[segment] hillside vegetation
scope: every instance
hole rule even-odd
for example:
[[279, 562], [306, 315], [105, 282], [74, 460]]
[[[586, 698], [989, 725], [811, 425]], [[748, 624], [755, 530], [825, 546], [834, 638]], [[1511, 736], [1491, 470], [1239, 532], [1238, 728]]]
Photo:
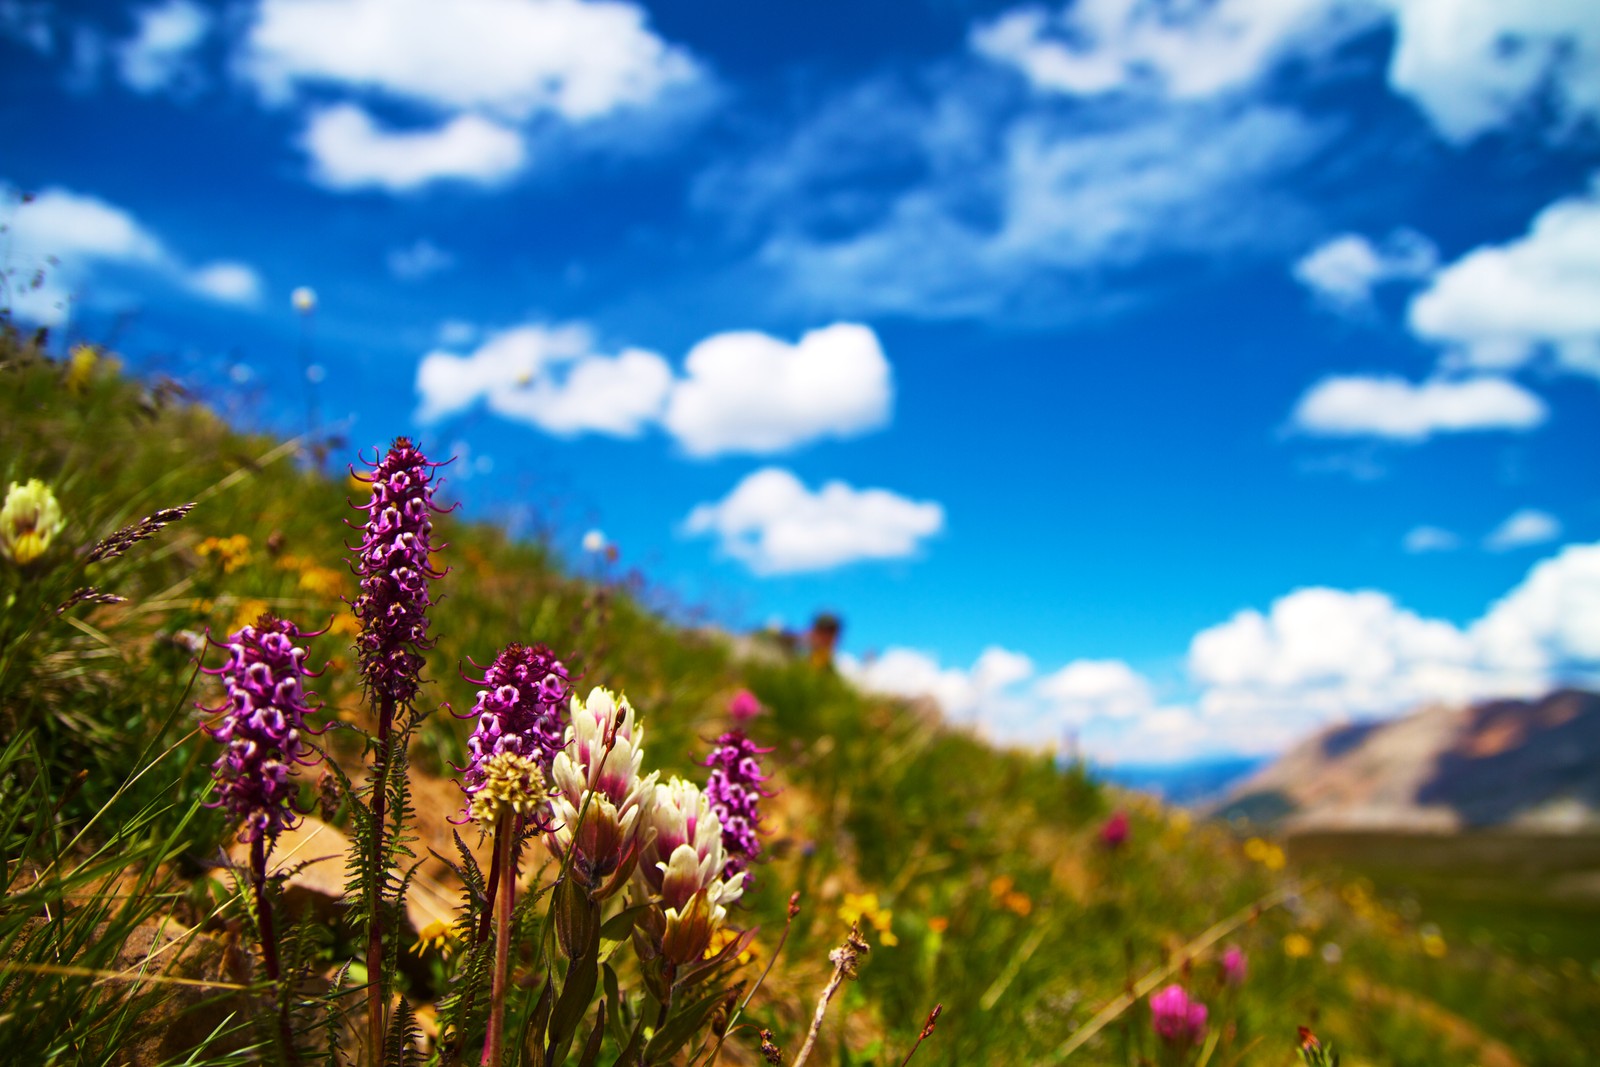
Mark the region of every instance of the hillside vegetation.
[[[1518, 959], [1454, 939], [1360, 880], [1287, 866], [1280, 847], [1107, 788], [1047, 755], [1000, 751], [903, 703], [862, 696], [830, 669], [771, 641], [678, 627], [653, 611], [648, 579], [610, 567], [583, 577], [545, 548], [449, 513], [438, 519], [442, 566], [421, 706], [432, 710], [410, 742], [417, 856], [455, 855], [450, 836], [463, 799], [453, 782], [471, 724], [450, 714], [471, 708], [477, 688], [464, 679], [511, 641], [546, 643], [566, 660], [581, 693], [598, 684], [625, 692], [643, 717], [649, 765], [698, 780], [733, 693], [748, 687], [766, 710], [749, 728], [770, 753], [765, 857], [731, 922], [757, 931], [738, 977], [752, 982], [776, 951], [792, 892], [801, 908], [779, 958], [746, 1014], [794, 1058], [851, 919], [872, 948], [831, 1006], [811, 1063], [901, 1064], [936, 1002], [944, 1009], [916, 1064], [1296, 1063], [1296, 1027], [1307, 1024], [1341, 1053], [1344, 1064], [1589, 1064], [1600, 1029], [1600, 986], [1588, 960]], [[0, 1048], [11, 1063], [255, 1063], [263, 1046], [246, 1040], [257, 1020], [216, 974], [248, 974], [247, 895], [226, 862], [234, 829], [207, 800], [217, 744], [199, 730], [194, 701], [216, 704], [216, 683], [195, 668], [221, 662], [195, 635], [223, 635], [268, 610], [327, 632], [310, 643], [326, 720], [370, 725], [352, 666], [351, 498], [365, 489], [308, 463], [305, 446], [235, 430], [167, 384], [130, 380], [102, 353], [55, 360], [12, 335], [0, 343], [0, 485], [39, 479], [52, 489], [65, 520], [51, 553], [24, 567], [0, 559], [0, 960]], [[1175, 982], [1209, 1008], [1200, 1042], [1164, 1045], [1152, 1029], [1149, 994]], [[362, 954], [337, 906], [309, 913], [304, 952], [328, 975]], [[406, 952], [399, 992], [426, 1025], [445, 983], [437, 947]], [[139, 518], [192, 501], [193, 511], [104, 563], [85, 563], [86, 547]], [[334, 728], [319, 742], [357, 779], [363, 752], [352, 731]], [[735, 1028], [720, 1055], [728, 1063], [759, 1063], [755, 1028]], [[432, 859], [421, 874], [454, 892], [453, 872]], [[1129, 819], [1125, 843], [1102, 831], [1117, 811]], [[81, 586], [99, 591], [58, 615], [56, 608]], [[1243, 952], [1245, 974], [1222, 967], [1228, 946]], [[348, 807], [332, 803], [323, 814], [348, 831]], [[327, 458], [330, 472], [358, 462], [354, 450]], [[304, 786], [303, 809], [318, 810], [316, 776]]]

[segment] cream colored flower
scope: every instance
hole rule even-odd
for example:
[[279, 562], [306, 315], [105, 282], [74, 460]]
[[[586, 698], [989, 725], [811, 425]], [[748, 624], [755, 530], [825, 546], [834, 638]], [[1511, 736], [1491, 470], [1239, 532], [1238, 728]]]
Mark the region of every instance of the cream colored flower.
[[581, 883], [601, 900], [615, 892], [628, 877], [642, 844], [640, 820], [643, 806], [653, 797], [659, 772], [641, 777], [643, 728], [627, 699], [602, 688], [593, 688], [587, 700], [571, 699], [571, 723], [566, 732], [566, 747], [552, 760], [551, 777], [556, 790], [552, 800], [554, 827], [547, 839], [557, 857], [572, 852], [572, 867]]
[[659, 897], [662, 921], [657, 931], [664, 955], [679, 965], [702, 957], [714, 934], [726, 919], [727, 907], [741, 898], [746, 876], [743, 871], [728, 880], [721, 877], [726, 861], [722, 846], [722, 826], [705, 795], [695, 784], [676, 777], [656, 787], [647, 817], [652, 834], [644, 848], [636, 876], [643, 889]]
[[42, 556], [65, 525], [60, 507], [51, 489], [39, 479], [31, 479], [24, 484], [10, 483], [4, 503], [0, 508], [0, 554], [20, 565], [27, 565]]

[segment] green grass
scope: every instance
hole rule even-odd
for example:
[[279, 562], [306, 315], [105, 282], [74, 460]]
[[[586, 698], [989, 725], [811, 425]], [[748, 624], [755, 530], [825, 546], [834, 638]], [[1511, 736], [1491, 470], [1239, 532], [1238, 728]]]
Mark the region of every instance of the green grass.
[[[1210, 1005], [1219, 1042], [1209, 1063], [1289, 1064], [1297, 1025], [1313, 1024], [1352, 1064], [1488, 1063], [1502, 1046], [1524, 1064], [1587, 1064], [1600, 1032], [1600, 989], [1585, 965], [1578, 976], [1458, 930], [1447, 897], [1418, 890], [1415, 914], [1348, 896], [1350, 875], [1333, 871], [1251, 920], [1250, 909], [1300, 876], [1253, 864], [1221, 826], [1186, 827], [1152, 803], [1115, 794], [1046, 755], [999, 751], [894, 701], [865, 698], [837, 676], [773, 647], [746, 656], [714, 632], [685, 630], [645, 608], [649, 592], [616, 576], [578, 578], [547, 548], [450, 515], [441, 520], [445, 564], [425, 701], [470, 708], [474, 690], [459, 674], [512, 640], [545, 642], [567, 657], [583, 682], [624, 689], [645, 719], [648, 763], [693, 777], [733, 690], [748, 685], [770, 711], [751, 731], [775, 749], [770, 854], [739, 923], [759, 926], [758, 951], [772, 952], [790, 892], [802, 892], [802, 911], [783, 956], [750, 1013], [794, 1052], [846, 926], [839, 913], [847, 893], [873, 893], [892, 916], [893, 946], [869, 923], [873, 952], [831, 1011], [817, 1062], [899, 1064], [936, 1001], [947, 1009], [917, 1064], [1045, 1064], [1133, 980], [1167, 968]], [[131, 928], [168, 914], [224, 939], [232, 906], [209, 872], [230, 828], [203, 801], [210, 753], [185, 709], [193, 667], [186, 634], [225, 631], [260, 603], [317, 628], [344, 615], [347, 484], [303, 464], [298, 448], [228, 428], [203, 408], [157, 397], [103, 365], [77, 389], [67, 388], [65, 368], [10, 339], [0, 343], [0, 482], [38, 477], [53, 484], [70, 523], [50, 567], [6, 572], [0, 684], [13, 756], [0, 778], [0, 814], [33, 829], [5, 841], [8, 884], [0, 921], [34, 955], [105, 968]], [[103, 947], [36, 940], [42, 897], [23, 889], [54, 848], [65, 849], [87, 888], [104, 849], [119, 849], [142, 879], [123, 923], [107, 927]], [[28, 979], [36, 1001], [61, 1006], [94, 996], [79, 1025], [123, 1046], [149, 1037], [117, 987], [59, 974]], [[74, 569], [72, 552], [142, 514], [193, 499], [194, 513], [109, 568]], [[1137, 1004], [1087, 1041], [1067, 1063], [1157, 1062], [1145, 1007]], [[331, 717], [362, 720], [347, 637], [336, 628], [313, 646], [332, 666], [321, 686]], [[412, 750], [415, 769], [449, 778], [468, 725], [441, 711], [427, 720]], [[35, 1042], [43, 1027], [15, 1008], [0, 1009], [0, 1047], [29, 1049], [30, 1062], [75, 1062], [76, 1051]], [[63, 588], [87, 581], [128, 597], [128, 604], [77, 610], [79, 626], [36, 611]], [[1249, 952], [1251, 977], [1239, 991], [1220, 986], [1215, 953], [1230, 942]], [[1132, 812], [1131, 843], [1114, 854], [1097, 845], [1099, 823], [1118, 806]], [[1236, 912], [1247, 919], [1191, 960], [1182, 946]], [[247, 555], [229, 572], [206, 540], [243, 536]], [[1447, 927], [1443, 958], [1428, 954], [1420, 930], [1429, 921]], [[753, 1063], [754, 1035], [740, 1031], [733, 1063]], [[334, 937], [324, 950], [331, 965], [359, 950]], [[1285, 953], [1290, 934], [1310, 939], [1310, 958]], [[1504, 910], [1481, 919], [1497, 933], [1515, 928]], [[219, 1039], [205, 1055], [246, 1062]], [[1336, 944], [1340, 963], [1325, 962], [1322, 946]]]

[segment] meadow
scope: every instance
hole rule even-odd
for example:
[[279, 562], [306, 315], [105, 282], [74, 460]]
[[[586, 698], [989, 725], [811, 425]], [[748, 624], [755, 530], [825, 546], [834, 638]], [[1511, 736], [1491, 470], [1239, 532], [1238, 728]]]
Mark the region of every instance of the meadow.
[[[548, 1062], [790, 1064], [1295, 1064], [1307, 1026], [1348, 1065], [1587, 1065], [1600, 1030], [1600, 985], [1591, 958], [1522, 952], [1444, 914], [1450, 902], [1398, 883], [1392, 866], [1329, 853], [1307, 858], [1107, 786], [1050, 754], [997, 750], [918, 706], [863, 695], [783, 634], [734, 635], [681, 622], [646, 577], [606, 558], [575, 561], [444, 509], [432, 516], [435, 573], [416, 692], [387, 707], [375, 682], [359, 574], [372, 473], [391, 444], [285, 441], [231, 427], [174, 383], [129, 378], [109, 354], [84, 346], [64, 355], [8, 330], [0, 343], [0, 484], [48, 488], [60, 519], [0, 563], [0, 1039], [7, 1062], [113, 1064]], [[514, 643], [550, 647], [582, 700], [597, 686], [626, 695], [637, 717], [595, 744], [639, 743], [645, 772], [702, 783], [720, 739], [743, 728], [762, 749], [761, 852], [744, 891], [720, 919], [664, 905], [673, 888], [635, 870], [614, 888], [583, 866], [582, 830], [604, 815], [597, 785], [578, 789], [564, 847], [547, 811], [492, 805], [472, 823], [470, 736], [482, 724], [479, 676]], [[231, 653], [222, 646], [266, 616], [292, 621], [321, 705], [307, 716], [307, 765], [286, 781], [295, 807], [351, 841], [330, 891], [310, 893], [313, 851], [241, 847], [237, 811], [214, 803], [217, 722]], [[518, 897], [486, 893], [495, 857], [521, 857]], [[421, 925], [403, 897], [442, 899], [449, 921]], [[696, 922], [714, 941], [673, 947]], [[368, 788], [382, 759], [385, 803]], [[448, 466], [434, 502], [449, 509]]]

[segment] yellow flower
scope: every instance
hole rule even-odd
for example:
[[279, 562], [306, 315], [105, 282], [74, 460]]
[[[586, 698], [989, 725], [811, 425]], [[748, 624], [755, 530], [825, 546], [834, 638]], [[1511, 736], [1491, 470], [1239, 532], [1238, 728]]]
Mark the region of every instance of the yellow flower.
[[1183, 835], [1188, 833], [1192, 827], [1192, 818], [1189, 812], [1183, 809], [1175, 809], [1169, 817], [1169, 825], [1174, 834]]
[[351, 637], [359, 636], [361, 629], [361, 622], [349, 611], [337, 614], [333, 619], [329, 627], [329, 632], [335, 635]]
[[81, 393], [91, 380], [99, 362], [99, 353], [93, 345], [85, 344], [77, 344], [70, 350], [66, 380], [67, 388], [74, 393]]
[[450, 943], [454, 938], [454, 930], [452, 925], [442, 920], [434, 920], [422, 928], [418, 934], [418, 938], [411, 951], [420, 956], [430, 949], [437, 949], [446, 957], [450, 956], [451, 948]]
[[893, 946], [899, 943], [892, 930], [892, 911], [881, 907], [876, 893], [857, 894], [847, 892], [838, 912], [839, 918], [848, 924], [856, 924], [864, 919], [878, 932], [881, 945]]
[[1002, 904], [1008, 910], [1021, 917], [1027, 917], [1033, 909], [1033, 903], [1028, 895], [1019, 891], [1013, 891], [1005, 894], [1002, 898]]
[[1261, 864], [1270, 871], [1281, 871], [1286, 865], [1286, 854], [1282, 848], [1259, 837], [1250, 837], [1243, 846], [1246, 857]]
[[20, 565], [32, 563], [47, 552], [56, 535], [64, 528], [65, 524], [59, 504], [51, 489], [39, 479], [31, 479], [24, 484], [10, 483], [4, 503], [0, 508], [0, 554]]
[[299, 588], [314, 595], [332, 598], [340, 595], [344, 589], [344, 576], [338, 571], [331, 568], [312, 565], [302, 570], [299, 582]]
[[226, 538], [208, 537], [196, 548], [197, 554], [203, 558], [215, 557], [225, 573], [232, 573], [249, 562], [251, 557], [250, 542], [247, 536], [239, 533]]
[[990, 882], [989, 889], [991, 897], [997, 900], [1003, 897], [1013, 889], [1014, 879], [1008, 875], [1001, 875], [996, 877]]
[[1270, 847], [1266, 841], [1259, 837], [1253, 836], [1246, 841], [1243, 849], [1246, 857], [1256, 862], [1262, 862]]
[[230, 626], [230, 631], [236, 631], [248, 625], [254, 625], [261, 616], [270, 610], [270, 605], [264, 600], [249, 598], [238, 602], [234, 619]]
[[[740, 932], [726, 926], [720, 926], [714, 930], [709, 944], [703, 955], [703, 959], [712, 959], [741, 936]], [[737, 956], [737, 962], [742, 966], [760, 958], [760, 950], [753, 939]]]
[[1425, 954], [1433, 958], [1443, 958], [1447, 953], [1447, 944], [1437, 927], [1427, 923], [1421, 931], [1421, 946]]
[[1305, 958], [1311, 955], [1313, 948], [1311, 940], [1303, 934], [1297, 932], [1288, 934], [1283, 940], [1283, 947], [1285, 954], [1291, 958]]
[[930, 931], [937, 935], [943, 935], [947, 930], [949, 926], [949, 921], [948, 917], [942, 916], [934, 916], [929, 918], [927, 924]]

